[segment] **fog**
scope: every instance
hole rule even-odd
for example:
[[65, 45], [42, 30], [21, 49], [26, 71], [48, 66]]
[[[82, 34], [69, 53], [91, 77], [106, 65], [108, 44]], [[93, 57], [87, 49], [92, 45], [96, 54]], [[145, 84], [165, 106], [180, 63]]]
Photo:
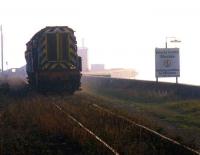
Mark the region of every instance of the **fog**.
[[24, 67], [16, 69], [11, 69], [6, 71], [2, 73], [1, 71], [0, 76], [0, 89], [9, 89], [11, 91], [15, 91], [19, 90], [23, 88], [28, 84], [27, 81], [26, 77], [27, 77]]
[[[0, 7], [0, 22], [3, 26], [4, 37], [4, 68], [9, 68], [18, 67], [25, 65], [24, 52], [26, 49], [26, 44], [35, 33], [46, 26], [65, 25], [74, 28], [78, 43], [78, 46], [82, 46], [82, 37], [85, 41], [85, 45], [88, 49], [89, 64], [105, 64], [106, 68], [130, 68], [135, 69], [138, 74], [137, 79], [150, 80], [155, 80], [155, 47], [161, 48], [165, 47], [166, 37], [175, 37], [182, 42], [177, 44], [168, 41], [168, 47], [176, 47], [180, 48], [180, 75], [179, 82], [182, 83], [200, 85], [200, 72], [198, 72], [198, 66], [200, 66], [199, 55], [200, 48], [199, 46], [200, 24], [199, 20], [200, 14], [199, 0], [192, 0], [188, 1], [184, 0], [151, 0], [153, 1], [145, 0], [138, 1], [126, 0], [103, 0], [99, 1], [85, 0], [66, 1], [62, 0], [54, 1], [50, 2], [46, 0], [41, 1], [37, 0], [32, 0], [28, 1], [22, 0], [17, 1], [3, 0]], [[166, 81], [176, 81], [173, 79], [166, 79]], [[8, 65], [5, 64], [7, 60]]]

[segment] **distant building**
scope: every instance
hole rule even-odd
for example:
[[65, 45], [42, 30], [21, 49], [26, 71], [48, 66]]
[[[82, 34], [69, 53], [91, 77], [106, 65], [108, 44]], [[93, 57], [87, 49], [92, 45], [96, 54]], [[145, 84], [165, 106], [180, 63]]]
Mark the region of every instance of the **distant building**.
[[104, 64], [91, 64], [91, 71], [101, 71], [105, 70]]
[[78, 55], [82, 58], [82, 70], [83, 72], [87, 72], [89, 70], [88, 67], [88, 51], [87, 53], [88, 49], [85, 47], [79, 47], [77, 53], [78, 51]]
[[12, 68], [5, 70], [3, 71], [5, 72], [2, 72], [1, 71], [0, 76], [9, 77], [17, 77], [26, 78], [27, 76], [26, 70], [26, 66], [22, 66], [21, 68]]
[[112, 69], [97, 71], [91, 71], [84, 74], [86, 75], [90, 75], [103, 76], [115, 78], [130, 79], [135, 79], [135, 77], [136, 77], [138, 73], [135, 70], [131, 69], [124, 69], [118, 68], [120, 69]]

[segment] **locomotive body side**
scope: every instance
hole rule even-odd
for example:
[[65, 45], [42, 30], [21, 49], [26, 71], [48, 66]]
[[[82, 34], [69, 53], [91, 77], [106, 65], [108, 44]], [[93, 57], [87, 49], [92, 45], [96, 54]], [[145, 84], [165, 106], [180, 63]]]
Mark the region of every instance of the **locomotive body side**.
[[27, 49], [25, 53], [25, 56], [27, 64], [26, 68], [27, 70], [28, 78], [30, 85], [38, 89], [64, 89], [72, 93], [76, 90], [78, 90], [80, 86], [81, 70], [81, 58], [77, 54], [77, 45], [76, 39], [74, 35], [74, 31], [66, 26], [59, 26], [54, 27], [47, 27], [41, 30], [33, 36], [33, 37], [27, 44]]

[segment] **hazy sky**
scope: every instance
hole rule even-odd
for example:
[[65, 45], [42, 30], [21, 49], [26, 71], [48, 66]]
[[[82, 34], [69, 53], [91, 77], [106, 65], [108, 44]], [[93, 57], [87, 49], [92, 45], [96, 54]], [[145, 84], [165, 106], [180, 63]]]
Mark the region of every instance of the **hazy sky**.
[[165, 47], [165, 37], [176, 37], [183, 42], [175, 44], [168, 39], [168, 47], [180, 47], [181, 76], [178, 80], [182, 83], [188, 83], [200, 85], [200, 9], [200, 2], [197, 0], [70, 0], [72, 1], [64, 0], [0, 0], [0, 22], [3, 26], [4, 38], [4, 44], [5, 60], [8, 61], [8, 67], [19, 67], [25, 64], [24, 53], [26, 47], [25, 45], [36, 32], [46, 26], [65, 25], [75, 29], [79, 46], [83, 37], [85, 40], [85, 45], [89, 50], [89, 63], [104, 63], [107, 68], [134, 68], [139, 74], [138, 79], [155, 80], [155, 47]]

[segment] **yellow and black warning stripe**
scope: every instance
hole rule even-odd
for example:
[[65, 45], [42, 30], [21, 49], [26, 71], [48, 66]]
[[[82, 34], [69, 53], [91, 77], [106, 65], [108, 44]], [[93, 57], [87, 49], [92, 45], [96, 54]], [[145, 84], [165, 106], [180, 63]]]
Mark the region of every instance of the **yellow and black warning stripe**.
[[68, 69], [68, 65], [64, 63], [48, 63], [48, 62], [44, 65], [43, 65], [42, 69], [46, 70], [50, 70], [61, 69]]
[[76, 39], [74, 35], [74, 31], [73, 30], [68, 28], [69, 27], [46, 27], [48, 28], [44, 29], [40, 39], [38, 58], [39, 65], [41, 69], [45, 69], [49, 70], [59, 68], [63, 69], [67, 69], [71, 66], [76, 66], [77, 62], [77, 45]]

